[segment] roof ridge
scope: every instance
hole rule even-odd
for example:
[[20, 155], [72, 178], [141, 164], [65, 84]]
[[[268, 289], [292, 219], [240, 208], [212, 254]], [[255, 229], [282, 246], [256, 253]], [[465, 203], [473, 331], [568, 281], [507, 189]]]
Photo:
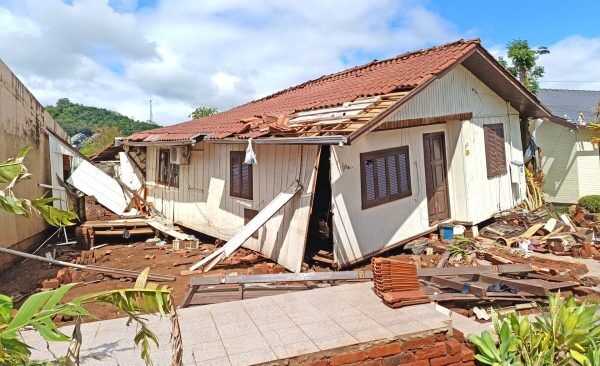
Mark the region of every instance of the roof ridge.
[[[461, 38], [459, 40], [443, 44], [417, 50], [408, 51], [403, 53], [386, 59], [380, 60], [375, 59], [365, 64], [354, 66], [338, 72], [323, 75], [315, 79], [309, 80], [273, 93], [268, 95], [231, 108], [219, 113], [224, 113], [245, 107], [254, 103], [270, 99], [288, 92], [306, 87], [308, 85], [349, 74], [353, 72], [377, 65], [397, 60], [404, 59], [423, 54], [433, 51], [437, 51], [446, 48], [460, 44], [480, 44], [480, 39], [478, 38], [467, 39]], [[203, 118], [196, 120], [191, 120], [186, 122], [198, 121]]]

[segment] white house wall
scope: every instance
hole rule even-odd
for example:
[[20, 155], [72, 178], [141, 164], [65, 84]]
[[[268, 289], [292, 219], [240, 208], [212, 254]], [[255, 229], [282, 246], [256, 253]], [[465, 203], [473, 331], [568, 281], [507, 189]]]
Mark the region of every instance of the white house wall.
[[[483, 130], [483, 124], [504, 123], [507, 167], [510, 161], [523, 162], [518, 115], [517, 111], [499, 97], [465, 68], [459, 66], [416, 96], [390, 117], [390, 121], [439, 116], [472, 112], [474, 118], [469, 121], [452, 121], [442, 124], [393, 130], [372, 132], [352, 145], [332, 148], [331, 173], [333, 204], [333, 224], [336, 261], [343, 264], [359, 259], [366, 255], [421, 233], [430, 229], [425, 188], [423, 145], [423, 134], [442, 131], [445, 135], [451, 219], [476, 223], [487, 219], [496, 212], [514, 207], [525, 197], [525, 177], [519, 176], [519, 184], [511, 184], [510, 173], [491, 179], [487, 179]], [[412, 196], [363, 210], [361, 202], [360, 171], [360, 153], [409, 145]]]
[[600, 194], [600, 154], [597, 147], [589, 142], [591, 138], [588, 131], [581, 131], [573, 130], [555, 123], [546, 121], [536, 131], [537, 142], [541, 149], [542, 159], [541, 165], [544, 176], [544, 195], [549, 202], [568, 204], [575, 203], [582, 196], [592, 194]]
[[156, 183], [159, 147], [149, 147], [147, 151], [147, 170], [146, 178], [149, 198], [160, 211], [175, 222], [198, 231], [227, 241], [244, 226], [244, 208], [260, 210], [297, 179], [305, 189], [267, 222], [258, 232], [258, 239], [249, 239], [243, 246], [260, 252], [293, 271], [300, 272], [303, 256], [315, 176], [315, 165], [317, 158], [318, 146], [282, 145], [253, 145], [259, 163], [253, 167], [253, 200], [234, 198], [229, 195], [229, 157], [231, 151], [244, 151], [247, 145], [239, 144], [202, 143], [196, 146], [192, 151], [189, 165], [180, 165], [179, 188], [169, 188]]
[[[525, 183], [524, 176], [519, 177], [520, 184], [511, 184], [510, 167], [506, 168], [509, 173], [489, 180], [486, 173], [485, 154], [485, 146], [483, 138], [483, 125], [500, 123], [504, 125], [505, 142], [507, 164], [512, 161], [522, 163], [523, 159], [519, 118], [518, 112], [463, 66], [459, 66], [421, 92], [390, 117], [390, 121], [472, 112], [473, 117], [469, 124], [463, 121], [459, 139], [462, 149], [455, 149], [464, 155], [464, 189], [456, 189], [454, 200], [458, 202], [464, 201], [468, 202], [466, 213], [460, 204], [455, 208], [451, 208], [453, 216], [458, 220], [478, 223], [490, 217], [493, 213], [513, 207], [525, 198]], [[455, 155], [450, 164], [462, 164], [455, 160], [459, 157]]]

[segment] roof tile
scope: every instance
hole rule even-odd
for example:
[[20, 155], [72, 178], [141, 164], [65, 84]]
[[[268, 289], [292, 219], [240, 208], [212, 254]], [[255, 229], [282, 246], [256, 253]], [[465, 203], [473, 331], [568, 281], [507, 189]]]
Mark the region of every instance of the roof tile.
[[[135, 141], [147, 141], [148, 137], [154, 141], [188, 139], [200, 134], [215, 134], [210, 138], [220, 138], [243, 132], [248, 136], [264, 136], [264, 131], [259, 132], [253, 130], [262, 124], [276, 124], [278, 117], [266, 118], [268, 116], [288, 116], [296, 112], [340, 105], [358, 98], [387, 94], [396, 91], [413, 89], [455, 63], [460, 58], [478, 45], [480, 40], [460, 40], [455, 42], [422, 50], [410, 52], [385, 60], [372, 62], [318, 78], [278, 92], [268, 96], [214, 115], [169, 126], [133, 134], [127, 139]], [[248, 118], [254, 117], [258, 119], [249, 132], [245, 127]]]

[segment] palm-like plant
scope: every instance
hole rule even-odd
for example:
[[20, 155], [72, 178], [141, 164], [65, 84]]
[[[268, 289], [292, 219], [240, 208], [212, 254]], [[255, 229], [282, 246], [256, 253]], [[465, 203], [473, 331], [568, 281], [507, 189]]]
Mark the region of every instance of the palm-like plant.
[[32, 200], [16, 197], [13, 191], [14, 186], [21, 181], [31, 178], [31, 176], [23, 162], [27, 153], [31, 149], [28, 146], [20, 151], [15, 158], [8, 159], [0, 164], [0, 184], [4, 185], [4, 188], [0, 189], [0, 209], [21, 216], [30, 217], [32, 213], [42, 216], [50, 225], [57, 226], [68, 226], [73, 225], [78, 216], [74, 213], [53, 207], [52, 202], [59, 199], [52, 197], [44, 197]]
[[[47, 342], [71, 342], [68, 353], [62, 362], [68, 365], [78, 365], [81, 334], [80, 330], [81, 318], [85, 316], [94, 317], [85, 307], [93, 303], [101, 302], [111, 304], [129, 316], [128, 326], [131, 322], [137, 323], [140, 327], [134, 338], [135, 343], [141, 348], [141, 356], [147, 364], [152, 364], [149, 355], [151, 342], [158, 346], [158, 338], [148, 327], [145, 319], [140, 316], [146, 314], [159, 314], [163, 316], [175, 316], [171, 296], [171, 290], [166, 287], [146, 282], [150, 268], [146, 268], [138, 278], [133, 288], [105, 291], [84, 295], [67, 302], [61, 303], [62, 299], [75, 284], [66, 285], [55, 290], [34, 294], [28, 298], [13, 316], [13, 304], [11, 299], [4, 295], [0, 295], [0, 364], [17, 365], [28, 365], [31, 353], [28, 346], [18, 336], [20, 330], [32, 326]], [[51, 319], [60, 314], [72, 316], [77, 319], [72, 338], [62, 333]], [[181, 361], [181, 354], [177, 356]]]
[[560, 294], [549, 294], [549, 310], [541, 316], [536, 317], [536, 322], [531, 323], [527, 317], [520, 317], [512, 313], [501, 319], [495, 312], [492, 313], [494, 328], [499, 337], [499, 345], [497, 346], [490, 333], [486, 331], [479, 336], [473, 335], [469, 336], [469, 340], [477, 346], [479, 353], [475, 358], [483, 364], [496, 366], [511, 365], [541, 366], [550, 365], [569, 365], [575, 362], [585, 366], [594, 365], [600, 365], [595, 360], [600, 357], [600, 351], [596, 345], [600, 343], [600, 318], [596, 315], [597, 305], [587, 302], [577, 304], [574, 298], [570, 297], [566, 300], [561, 299]]

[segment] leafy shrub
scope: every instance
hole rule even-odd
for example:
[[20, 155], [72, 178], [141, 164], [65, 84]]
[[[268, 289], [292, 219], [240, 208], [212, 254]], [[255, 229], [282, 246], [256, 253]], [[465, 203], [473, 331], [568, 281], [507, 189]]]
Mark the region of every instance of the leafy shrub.
[[578, 204], [587, 210], [594, 213], [600, 213], [600, 195], [587, 195], [589, 196], [584, 196], [579, 199]]
[[497, 346], [490, 333], [486, 331], [479, 336], [473, 335], [469, 336], [469, 340], [476, 345], [479, 351], [475, 358], [482, 364], [495, 366], [514, 365], [540, 366], [547, 365], [597, 365], [596, 361], [599, 356], [597, 345], [600, 341], [600, 318], [596, 314], [598, 306], [588, 302], [584, 302], [578, 305], [572, 296], [565, 300], [561, 299], [559, 294], [549, 294], [549, 307], [531, 323], [527, 317], [519, 317], [514, 312], [501, 319], [493, 312], [494, 328], [500, 342]]

